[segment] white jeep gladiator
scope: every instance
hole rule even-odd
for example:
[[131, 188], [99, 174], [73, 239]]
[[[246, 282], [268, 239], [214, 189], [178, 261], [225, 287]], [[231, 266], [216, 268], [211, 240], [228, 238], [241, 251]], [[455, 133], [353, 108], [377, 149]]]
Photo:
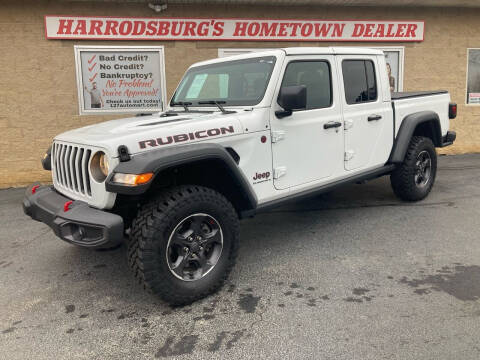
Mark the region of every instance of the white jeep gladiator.
[[426, 197], [434, 184], [437, 162], [435, 148], [452, 144], [457, 135], [449, 129], [449, 120], [456, 117], [456, 108], [446, 91], [391, 93], [384, 54], [378, 50], [363, 48], [341, 48], [301, 47], [280, 49], [201, 62], [190, 66], [174, 94], [166, 112], [110, 121], [66, 132], [57, 136], [43, 159], [43, 168], [52, 171], [53, 186], [33, 184], [27, 188], [23, 203], [25, 213], [51, 227], [57, 236], [72, 244], [94, 248], [114, 246], [128, 236], [128, 261], [135, 275], [146, 287], [169, 303], [178, 305], [192, 302], [219, 289], [234, 265], [239, 243], [239, 220], [283, 203], [328, 191], [341, 184], [364, 181], [389, 174], [394, 193], [404, 201], [417, 201]]

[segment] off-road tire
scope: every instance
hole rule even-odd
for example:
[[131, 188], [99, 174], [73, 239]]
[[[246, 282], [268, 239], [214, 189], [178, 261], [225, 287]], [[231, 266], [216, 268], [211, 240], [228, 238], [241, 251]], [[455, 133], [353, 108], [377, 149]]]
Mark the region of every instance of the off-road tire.
[[[390, 177], [392, 187], [396, 196], [405, 201], [418, 201], [424, 199], [430, 192], [435, 180], [437, 165], [437, 159], [435, 147], [430, 138], [419, 136], [414, 136], [411, 140], [404, 159], [403, 163], [396, 167]], [[417, 169], [417, 165], [416, 165], [418, 157], [425, 150], [431, 158], [431, 170], [428, 182], [423, 186], [418, 186], [415, 180], [415, 176]]]
[[[193, 185], [182, 185], [164, 191], [156, 197], [142, 206], [133, 222], [128, 245], [128, 262], [135, 276], [145, 288], [149, 290], [171, 305], [186, 305], [215, 292], [221, 287], [228, 276], [235, 262], [239, 244], [239, 220], [236, 212], [232, 205], [223, 195], [209, 188]], [[167, 260], [166, 252], [169, 238], [175, 228], [182, 220], [195, 213], [205, 213], [214, 217], [220, 225], [223, 235], [223, 249], [216, 265], [203, 277], [194, 281], [184, 281], [174, 276], [170, 270]]]

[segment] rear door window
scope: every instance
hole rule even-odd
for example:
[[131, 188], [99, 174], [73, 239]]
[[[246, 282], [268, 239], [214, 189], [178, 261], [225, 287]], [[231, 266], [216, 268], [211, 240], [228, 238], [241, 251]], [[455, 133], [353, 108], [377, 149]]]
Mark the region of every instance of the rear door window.
[[344, 84], [345, 96], [347, 104], [355, 104], [367, 102], [371, 102], [377, 100], [377, 88], [374, 65], [372, 60], [344, 60], [342, 63], [342, 69]]

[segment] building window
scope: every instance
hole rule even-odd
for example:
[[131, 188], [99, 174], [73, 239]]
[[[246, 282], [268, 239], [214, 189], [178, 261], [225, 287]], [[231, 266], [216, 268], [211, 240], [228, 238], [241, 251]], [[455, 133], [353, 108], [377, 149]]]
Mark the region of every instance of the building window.
[[467, 79], [467, 86], [466, 103], [469, 104], [476, 105], [480, 104], [480, 49], [468, 49], [468, 56]]
[[375, 69], [372, 61], [368, 60], [344, 60], [342, 63], [342, 69], [345, 92], [345, 96], [347, 104], [355, 104], [374, 101], [377, 99], [377, 88], [375, 76]]
[[330, 66], [328, 62], [324, 61], [292, 61], [287, 66], [282, 83], [282, 87], [301, 85], [306, 86], [307, 100], [306, 109], [309, 110], [330, 107], [332, 103], [331, 82]]
[[375, 49], [382, 50], [384, 53], [387, 66], [387, 70], [389, 75], [389, 80], [390, 88], [391, 92], [399, 92], [403, 91], [403, 85], [404, 63], [404, 47], [372, 47]]

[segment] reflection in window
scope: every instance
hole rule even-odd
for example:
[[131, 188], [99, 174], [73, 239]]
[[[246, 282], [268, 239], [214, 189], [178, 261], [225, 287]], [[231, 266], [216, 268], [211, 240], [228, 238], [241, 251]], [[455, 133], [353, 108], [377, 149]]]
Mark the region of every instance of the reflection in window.
[[342, 69], [344, 82], [345, 94], [347, 104], [355, 104], [365, 102], [375, 101], [377, 98], [377, 89], [373, 62], [368, 60], [344, 60], [342, 63]]
[[328, 62], [324, 61], [298, 61], [289, 63], [286, 69], [282, 83], [282, 87], [303, 85], [306, 86], [307, 100], [307, 105], [306, 109], [315, 109], [329, 107], [332, 103], [330, 68]]

